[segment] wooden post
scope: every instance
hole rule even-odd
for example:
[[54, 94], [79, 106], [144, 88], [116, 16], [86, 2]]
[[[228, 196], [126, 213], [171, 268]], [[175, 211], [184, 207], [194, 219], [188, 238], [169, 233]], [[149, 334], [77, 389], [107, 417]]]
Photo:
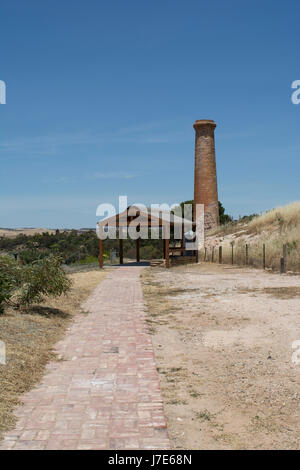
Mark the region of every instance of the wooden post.
[[219, 264], [222, 264], [222, 246], [219, 246]]
[[234, 243], [233, 242], [231, 243], [232, 249], [232, 258], [231, 256], [232, 260], [232, 266], [234, 263]]
[[212, 252], [211, 261], [213, 264], [214, 260], [214, 247], [212, 247]]
[[164, 239], [165, 253], [165, 264], [166, 268], [169, 268], [169, 239], [167, 238]]
[[282, 272], [286, 273], [287, 267], [287, 246], [285, 243], [283, 246], [283, 267], [284, 271]]
[[119, 238], [119, 251], [120, 263], [122, 266], [123, 262], [123, 239]]
[[266, 267], [266, 247], [264, 243], [263, 245], [263, 267], [264, 271]]
[[103, 240], [101, 239], [99, 239], [99, 267], [102, 268], [103, 268]]
[[137, 238], [136, 241], [136, 261], [139, 262], [140, 262], [140, 238]]
[[282, 256], [280, 259], [280, 273], [283, 274], [285, 273], [285, 266], [284, 259]]
[[245, 264], [248, 265], [249, 263], [249, 247], [247, 243], [246, 246], [246, 251]]
[[205, 247], [204, 256], [204, 261], [206, 261], [207, 249], [207, 247]]
[[162, 241], [163, 241], [163, 259], [166, 259], [166, 246], [164, 238]]
[[181, 256], [184, 256], [185, 247], [184, 246], [184, 226], [182, 223], [182, 230], [181, 245]]

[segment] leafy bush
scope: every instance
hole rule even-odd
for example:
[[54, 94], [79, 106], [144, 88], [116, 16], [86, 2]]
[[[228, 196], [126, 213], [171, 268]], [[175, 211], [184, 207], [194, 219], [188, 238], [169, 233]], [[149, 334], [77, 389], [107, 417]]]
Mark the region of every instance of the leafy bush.
[[20, 277], [17, 263], [11, 258], [7, 256], [0, 257], [0, 314], [3, 313], [4, 307], [5, 302], [9, 301], [14, 291], [20, 283]]
[[36, 261], [23, 267], [22, 274], [22, 285], [17, 297], [19, 304], [24, 305], [28, 305], [34, 302], [41, 302], [44, 300], [44, 296], [59, 296], [66, 293], [70, 289], [71, 283], [61, 266], [61, 258], [50, 255], [49, 257]]
[[45, 251], [39, 251], [35, 249], [27, 249], [22, 251], [19, 254], [19, 256], [21, 260], [24, 264], [29, 264], [46, 257], [50, 254]]
[[239, 217], [239, 222], [242, 222], [247, 223], [251, 221], [253, 219], [259, 216], [258, 214], [254, 213], [253, 214], [242, 216]]
[[219, 219], [220, 225], [224, 225], [229, 223], [232, 222], [233, 218], [227, 214], [225, 213], [225, 209], [220, 201], [218, 201], [219, 209]]
[[32, 263], [21, 266], [14, 260], [8, 257], [0, 257], [0, 313], [3, 313], [4, 303], [10, 301], [17, 307], [23, 305], [27, 306], [34, 302], [42, 302], [45, 296], [59, 296], [66, 293], [70, 289], [71, 283], [61, 266], [61, 258], [50, 255], [49, 257], [37, 260]]

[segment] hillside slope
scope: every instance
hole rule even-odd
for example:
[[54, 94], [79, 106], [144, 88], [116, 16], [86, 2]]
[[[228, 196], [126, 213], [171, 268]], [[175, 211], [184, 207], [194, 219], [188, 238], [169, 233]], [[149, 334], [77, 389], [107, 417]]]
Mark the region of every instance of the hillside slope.
[[234, 245], [234, 264], [239, 264], [244, 265], [246, 257], [246, 244], [248, 245], [249, 255], [249, 265], [260, 267], [262, 264], [262, 259], [263, 243], [266, 247], [266, 267], [278, 271], [283, 251], [283, 244], [287, 244], [287, 269], [294, 272], [300, 272], [300, 200], [282, 207], [278, 207], [267, 212], [248, 221], [243, 220], [238, 222], [233, 222], [223, 226], [209, 233], [206, 239], [207, 257], [211, 259], [213, 247], [214, 249], [214, 259], [217, 260], [218, 256], [216, 248], [222, 245], [223, 249], [223, 262], [227, 263], [231, 262], [232, 248], [232, 242]]
[[0, 237], [15, 238], [19, 235], [34, 236], [32, 235], [40, 234], [44, 233], [55, 234], [56, 231], [54, 229], [36, 228], [28, 228], [12, 229], [0, 228]]

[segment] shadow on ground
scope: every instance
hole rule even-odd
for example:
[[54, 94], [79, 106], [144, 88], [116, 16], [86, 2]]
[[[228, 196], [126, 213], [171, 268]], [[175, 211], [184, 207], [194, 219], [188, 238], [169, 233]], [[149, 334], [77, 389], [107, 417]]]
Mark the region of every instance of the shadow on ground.
[[116, 264], [106, 265], [103, 267], [119, 267], [126, 266], [124, 267], [133, 266], [137, 266], [141, 267], [146, 266], [150, 266], [150, 262], [146, 261], [136, 262], [132, 261], [134, 262], [128, 262], [121, 264]]
[[68, 313], [56, 308], [47, 307], [45, 306], [38, 305], [36, 306], [31, 306], [31, 307], [27, 309], [25, 313], [30, 314], [36, 314], [41, 315], [47, 317], [51, 317], [56, 316], [54, 317], [60, 318], [67, 319], [71, 317], [72, 316]]

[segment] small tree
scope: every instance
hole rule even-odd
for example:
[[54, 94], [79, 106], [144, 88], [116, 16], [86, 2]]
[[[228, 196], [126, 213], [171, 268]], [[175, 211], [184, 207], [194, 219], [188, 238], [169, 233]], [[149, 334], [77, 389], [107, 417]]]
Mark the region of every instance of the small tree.
[[232, 217], [225, 213], [225, 209], [220, 201], [218, 201], [219, 207], [219, 221], [221, 225], [224, 225], [230, 222], [232, 222]]
[[4, 310], [4, 304], [9, 301], [17, 287], [20, 285], [20, 270], [18, 265], [15, 260], [7, 256], [0, 257], [0, 314], [2, 314]]
[[24, 265], [22, 272], [22, 285], [17, 298], [20, 305], [28, 305], [34, 302], [42, 302], [45, 296], [52, 296], [56, 297], [66, 293], [71, 288], [71, 283], [61, 265], [61, 258], [50, 255], [49, 257], [36, 261], [29, 265]]
[[46, 296], [59, 296], [66, 293], [70, 288], [71, 282], [64, 271], [61, 266], [61, 258], [50, 255], [49, 257], [37, 260], [31, 263], [21, 266], [13, 259], [9, 257], [0, 257], [0, 313], [3, 313], [5, 303], [9, 302], [16, 307], [23, 305], [27, 306], [35, 302], [42, 302]]

